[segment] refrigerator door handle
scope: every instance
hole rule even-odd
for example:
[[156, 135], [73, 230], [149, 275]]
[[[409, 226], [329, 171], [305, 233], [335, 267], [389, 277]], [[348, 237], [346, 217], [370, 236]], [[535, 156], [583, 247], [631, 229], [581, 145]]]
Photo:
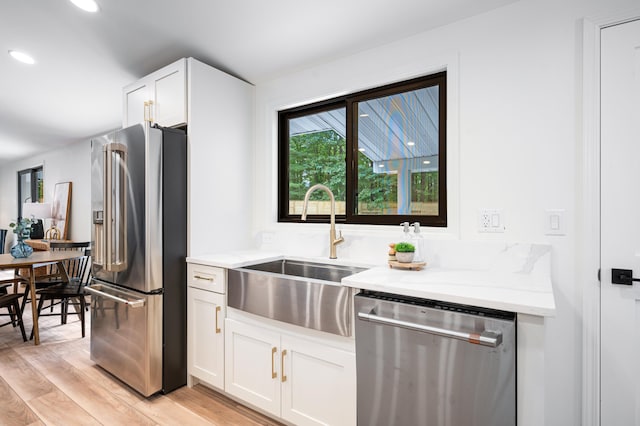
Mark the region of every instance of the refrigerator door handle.
[[[101, 227], [104, 234], [104, 266], [105, 270], [113, 272], [123, 271], [127, 269], [127, 196], [126, 192], [127, 184], [127, 147], [122, 144], [113, 142], [105, 145], [103, 149], [104, 171], [104, 221]], [[114, 187], [117, 191], [114, 198]]]
[[101, 291], [91, 287], [92, 286], [88, 286], [84, 288], [89, 292], [96, 295], [113, 300], [119, 303], [125, 304], [132, 308], [139, 308], [144, 306], [145, 299], [129, 300], [112, 295]]

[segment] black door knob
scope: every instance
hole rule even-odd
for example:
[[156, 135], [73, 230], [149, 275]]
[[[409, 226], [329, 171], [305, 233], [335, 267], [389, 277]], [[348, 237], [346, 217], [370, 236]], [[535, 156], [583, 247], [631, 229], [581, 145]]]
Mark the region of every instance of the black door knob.
[[612, 284], [628, 285], [632, 285], [634, 281], [640, 281], [640, 279], [632, 277], [632, 270], [626, 269], [612, 269], [612, 276], [611, 278]]

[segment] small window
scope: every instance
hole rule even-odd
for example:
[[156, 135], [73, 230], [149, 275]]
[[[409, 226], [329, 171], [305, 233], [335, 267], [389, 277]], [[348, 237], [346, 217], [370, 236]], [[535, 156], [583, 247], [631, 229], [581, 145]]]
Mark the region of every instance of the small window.
[[[305, 194], [310, 187], [318, 183], [328, 186], [334, 194], [336, 201], [336, 220], [345, 223], [376, 224], [397, 224], [402, 221], [417, 221], [426, 226], [446, 226], [446, 72], [437, 74], [284, 111], [279, 112], [279, 221], [300, 221]], [[308, 221], [326, 222], [330, 211], [329, 197], [322, 191], [315, 191], [310, 198], [308, 209]]]
[[44, 203], [43, 176], [43, 166], [23, 170], [18, 172], [18, 217], [22, 217], [22, 208], [24, 203], [35, 202]]

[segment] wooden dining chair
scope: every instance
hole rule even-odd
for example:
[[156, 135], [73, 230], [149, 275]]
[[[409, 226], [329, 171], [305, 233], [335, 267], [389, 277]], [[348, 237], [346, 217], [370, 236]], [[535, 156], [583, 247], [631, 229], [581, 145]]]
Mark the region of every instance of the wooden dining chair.
[[5, 252], [6, 238], [8, 231], [7, 229], [0, 229], [0, 254], [2, 254]]
[[[58, 271], [56, 265], [51, 265], [44, 274], [36, 277], [35, 283], [36, 291], [64, 283]], [[86, 257], [88, 248], [90, 244], [89, 242], [72, 242], [66, 241], [62, 242], [54, 241], [50, 241], [49, 246], [52, 251], [81, 251]], [[80, 257], [75, 259], [71, 259], [63, 262], [69, 278], [77, 278], [86, 272], [86, 263]], [[23, 312], [27, 302], [30, 302], [29, 286], [25, 286], [21, 307]], [[52, 303], [49, 307], [52, 312], [54, 304]]]
[[0, 316], [10, 316], [10, 321], [0, 324], [0, 327], [8, 325], [13, 325], [13, 327], [19, 326], [23, 337], [23, 341], [27, 341], [26, 335], [22, 318], [22, 312], [20, 308], [20, 303], [19, 301], [22, 296], [20, 293], [11, 293], [7, 294], [0, 295], [0, 308], [6, 308], [8, 311], [8, 313], [0, 313]]
[[[87, 251], [85, 255], [79, 258], [74, 266], [73, 275], [69, 273], [69, 283], [61, 283], [42, 289], [37, 292], [38, 302], [38, 316], [61, 316], [61, 323], [66, 325], [69, 305], [74, 306], [81, 322], [82, 337], [85, 338], [85, 312], [87, 309], [85, 289], [91, 278], [90, 269], [90, 251]], [[51, 304], [59, 304], [60, 308], [59, 312], [42, 313], [42, 311], [45, 301], [51, 301]], [[33, 338], [33, 329], [30, 337]]]

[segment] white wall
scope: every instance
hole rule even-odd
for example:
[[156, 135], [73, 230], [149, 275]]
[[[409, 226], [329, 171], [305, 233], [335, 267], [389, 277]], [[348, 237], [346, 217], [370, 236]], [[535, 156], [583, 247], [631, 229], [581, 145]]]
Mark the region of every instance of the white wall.
[[[556, 316], [548, 320], [545, 331], [546, 345], [545, 409], [547, 425], [581, 425], [582, 289], [576, 278], [576, 208], [578, 192], [577, 165], [581, 119], [577, 111], [581, 101], [581, 19], [631, 10], [637, 0], [577, 0], [560, 2], [553, 0], [522, 0], [511, 5], [400, 41], [257, 84], [256, 89], [256, 131], [253, 226], [257, 245], [281, 249], [291, 254], [306, 255], [325, 255], [327, 226], [310, 224], [279, 224], [276, 220], [277, 110], [428, 73], [440, 63], [447, 63], [454, 75], [449, 87], [455, 96], [449, 112], [449, 143], [454, 155], [448, 157], [450, 162], [453, 223], [449, 230], [433, 230], [429, 237], [469, 240], [505, 240], [509, 242], [539, 242], [552, 244], [552, 272], [557, 310]], [[362, 260], [368, 241], [385, 256], [385, 237], [400, 236], [399, 227], [352, 226], [340, 226], [348, 242], [337, 247], [339, 258]], [[505, 234], [481, 234], [477, 232], [477, 215], [480, 208], [502, 208], [507, 228]], [[544, 209], [565, 209], [567, 235], [548, 237], [544, 232]], [[359, 241], [350, 245], [349, 238]]]
[[72, 182], [71, 211], [70, 225], [68, 238], [77, 241], [90, 241], [90, 141], [88, 140], [25, 159], [4, 163], [0, 167], [0, 228], [7, 229], [10, 222], [14, 221], [18, 215], [17, 196], [17, 172], [35, 166], [43, 165], [44, 179], [44, 196], [45, 202], [52, 202], [55, 184], [59, 182]]

